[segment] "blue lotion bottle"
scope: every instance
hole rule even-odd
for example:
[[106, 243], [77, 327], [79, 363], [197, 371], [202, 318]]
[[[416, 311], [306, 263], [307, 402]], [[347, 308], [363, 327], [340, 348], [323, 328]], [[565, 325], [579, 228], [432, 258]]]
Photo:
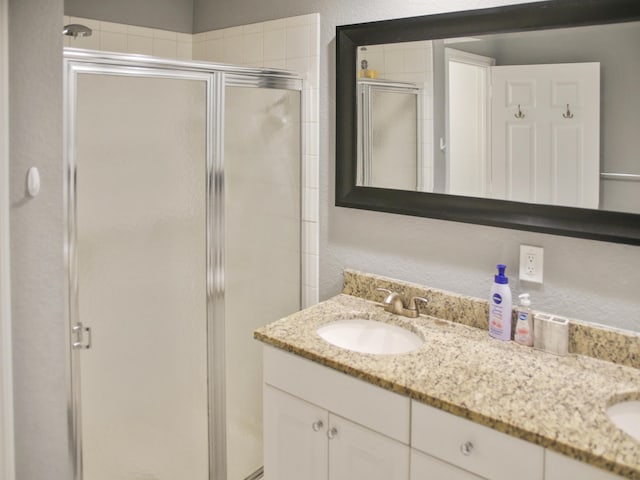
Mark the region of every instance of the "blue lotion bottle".
[[506, 265], [502, 264], [497, 264], [498, 274], [494, 276], [494, 282], [491, 290], [491, 294], [489, 304], [489, 334], [493, 337], [498, 339], [507, 341], [511, 340], [512, 316], [512, 294], [508, 283], [508, 279], [505, 275]]

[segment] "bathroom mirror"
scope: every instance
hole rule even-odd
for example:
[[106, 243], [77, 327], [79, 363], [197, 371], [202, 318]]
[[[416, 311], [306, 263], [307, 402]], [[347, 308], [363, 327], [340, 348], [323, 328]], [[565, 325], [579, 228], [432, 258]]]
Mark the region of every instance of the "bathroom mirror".
[[560, 0], [337, 27], [336, 205], [640, 245], [640, 117], [640, 96], [636, 92], [640, 76], [640, 3], [635, 0]]

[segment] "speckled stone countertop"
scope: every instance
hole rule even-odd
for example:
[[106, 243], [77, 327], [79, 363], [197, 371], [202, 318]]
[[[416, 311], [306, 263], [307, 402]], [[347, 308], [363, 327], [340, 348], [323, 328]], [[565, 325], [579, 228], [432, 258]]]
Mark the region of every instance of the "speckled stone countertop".
[[[326, 301], [260, 328], [253, 334], [258, 340], [414, 399], [631, 479], [640, 479], [640, 444], [615, 427], [606, 416], [606, 406], [622, 399], [640, 399], [640, 370], [630, 367], [576, 354], [559, 357], [516, 344], [492, 339], [484, 329], [427, 316], [411, 319], [389, 314], [372, 302], [355, 296], [341, 294]], [[336, 347], [323, 340], [316, 332], [319, 327], [337, 320], [349, 318], [368, 318], [403, 326], [426, 340], [421, 348], [408, 354], [396, 355], [374, 355], [357, 353]]]

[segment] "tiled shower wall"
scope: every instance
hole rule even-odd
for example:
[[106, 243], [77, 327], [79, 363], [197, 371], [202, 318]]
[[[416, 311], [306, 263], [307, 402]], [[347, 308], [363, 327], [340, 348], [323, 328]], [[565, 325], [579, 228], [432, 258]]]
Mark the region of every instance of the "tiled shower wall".
[[317, 303], [319, 295], [319, 227], [318, 128], [319, 123], [318, 112], [319, 46], [320, 25], [319, 13], [300, 16], [200, 33], [194, 35], [74, 17], [64, 17], [65, 24], [76, 23], [85, 25], [93, 30], [93, 36], [75, 39], [65, 36], [64, 45], [69, 47], [125, 53], [140, 54], [183, 60], [196, 60], [256, 67], [282, 68], [298, 72], [304, 79], [303, 101], [302, 230], [301, 234], [302, 250], [302, 308]]

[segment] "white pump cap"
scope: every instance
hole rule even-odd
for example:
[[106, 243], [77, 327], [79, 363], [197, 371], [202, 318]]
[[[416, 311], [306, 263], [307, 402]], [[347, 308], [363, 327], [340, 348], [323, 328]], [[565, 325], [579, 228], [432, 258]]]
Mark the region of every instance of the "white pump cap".
[[520, 304], [527, 307], [531, 305], [530, 296], [530, 294], [528, 293], [522, 293], [524, 294], [520, 294], [518, 298], [520, 299]]

